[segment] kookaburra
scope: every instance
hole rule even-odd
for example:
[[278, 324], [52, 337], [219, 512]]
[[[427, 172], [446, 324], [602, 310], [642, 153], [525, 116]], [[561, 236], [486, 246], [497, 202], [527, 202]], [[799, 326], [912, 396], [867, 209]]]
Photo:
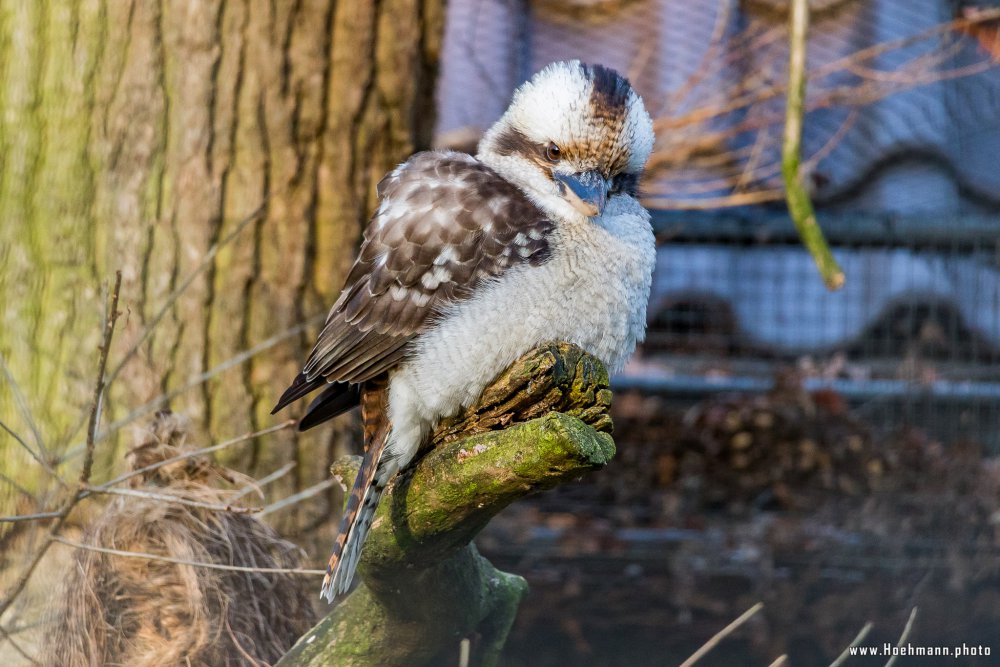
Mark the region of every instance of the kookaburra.
[[366, 453], [348, 502], [322, 589], [329, 601], [349, 587], [379, 499], [395, 473], [413, 460], [422, 442], [439, 420], [474, 402], [489, 382], [525, 353], [545, 342], [568, 341], [596, 356], [612, 371], [620, 369], [643, 336], [655, 249], [648, 214], [637, 200], [637, 185], [653, 145], [652, 123], [642, 101], [624, 77], [605, 67], [572, 61], [549, 65], [516, 91], [509, 109], [484, 135], [476, 156], [447, 151], [418, 153], [387, 175], [378, 186], [380, 204], [364, 234], [359, 255], [303, 369], [277, 403], [275, 411], [321, 387], [327, 388], [312, 402], [299, 426], [304, 430], [361, 403]]

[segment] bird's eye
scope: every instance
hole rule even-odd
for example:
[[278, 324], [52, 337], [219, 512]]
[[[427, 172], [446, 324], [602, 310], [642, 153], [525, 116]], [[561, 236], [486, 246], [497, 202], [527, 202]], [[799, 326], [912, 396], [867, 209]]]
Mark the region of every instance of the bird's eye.
[[554, 143], [550, 142], [546, 149], [546, 156], [550, 161], [555, 162], [559, 161], [561, 157], [561, 151], [559, 147]]

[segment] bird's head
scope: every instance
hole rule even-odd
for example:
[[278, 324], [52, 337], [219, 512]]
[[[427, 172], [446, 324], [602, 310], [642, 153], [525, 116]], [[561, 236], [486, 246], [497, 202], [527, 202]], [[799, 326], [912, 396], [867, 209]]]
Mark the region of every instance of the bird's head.
[[651, 151], [654, 138], [651, 120], [642, 101], [625, 78], [609, 68], [571, 61], [550, 64], [517, 90], [507, 111], [485, 135], [479, 147], [478, 158], [524, 190], [542, 207], [562, 216], [600, 217], [609, 198], [621, 194], [634, 197], [640, 176]]

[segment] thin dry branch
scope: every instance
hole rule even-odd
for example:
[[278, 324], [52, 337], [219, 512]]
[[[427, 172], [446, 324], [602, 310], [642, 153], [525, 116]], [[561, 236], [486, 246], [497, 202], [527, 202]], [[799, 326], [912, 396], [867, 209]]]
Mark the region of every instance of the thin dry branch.
[[202, 258], [200, 262], [167, 298], [136, 340], [108, 376], [108, 384], [112, 384], [126, 365], [138, 352], [166, 315], [179, 299], [195, 280], [213, 264], [218, 253], [238, 237], [250, 224], [259, 220], [266, 212], [268, 199], [266, 196], [263, 202], [252, 212], [238, 223], [232, 231], [214, 244]]
[[[661, 117], [654, 122], [654, 129], [658, 132], [698, 125], [757, 104], [778, 98], [788, 90], [788, 82], [778, 81], [762, 87], [757, 81], [741, 82], [736, 90], [728, 89], [720, 96], [721, 103], [714, 106], [705, 104], [690, 112], [679, 116]], [[1000, 9], [987, 11], [973, 18], [964, 18], [939, 24], [908, 37], [883, 42], [851, 53], [819, 66], [805, 73], [805, 77], [811, 84], [833, 75], [870, 61], [879, 56], [917, 44], [939, 34], [961, 29], [987, 21], [1000, 19]], [[929, 78], [911, 81], [909, 87], [939, 80]]]
[[44, 520], [53, 518], [57, 518], [61, 516], [61, 511], [50, 511], [31, 514], [7, 516], [0, 517], [0, 523], [14, 523], [26, 521]]
[[91, 477], [96, 441], [107, 378], [105, 374], [111, 344], [116, 323], [119, 316], [118, 306], [122, 276], [121, 270], [117, 271], [109, 309], [106, 316], [102, 343], [100, 347], [100, 354], [96, 382], [89, 416], [84, 459], [79, 478], [79, 485], [81, 490], [87, 486]]
[[0, 419], [0, 428], [9, 434], [46, 472], [62, 486], [65, 487], [66, 483], [45, 457], [46, 455], [44, 451], [40, 452], [35, 452], [22, 437], [4, 422]]
[[848, 646], [843, 651], [833, 663], [831, 663], [830, 667], [841, 667], [851, 655], [851, 648], [858, 646], [867, 636], [875, 625], [869, 621], [862, 628]]
[[96, 433], [105, 381], [105, 375], [108, 353], [119, 313], [117, 309], [121, 284], [121, 271], [117, 271], [115, 281], [105, 319], [99, 364], [95, 382], [94, 400], [91, 406], [85, 456], [79, 479], [79, 488], [60, 508], [47, 536], [29, 560], [28, 564], [11, 587], [8, 594], [0, 603], [0, 619], [24, 590], [33, 573], [64, 525], [69, 515], [79, 502], [89, 494], [87, 488], [92, 468]]
[[[289, 428], [295, 424], [295, 420], [288, 420], [280, 424], [260, 430], [244, 434], [221, 443], [175, 456], [123, 474], [102, 484], [85, 488], [79, 494], [81, 500], [95, 494], [107, 492], [116, 485], [138, 476], [175, 462], [207, 454], [272, 433]], [[51, 519], [63, 517], [63, 509], [33, 514], [0, 517], [0, 523]]]
[[23, 658], [33, 665], [40, 665], [41, 663], [30, 655], [26, 651], [13, 637], [6, 629], [0, 626], [0, 636], [13, 647], [16, 652]]
[[262, 517], [294, 505], [304, 500], [320, 493], [339, 483], [335, 478], [329, 478], [281, 500], [266, 506], [257, 512], [257, 516]]
[[[911, 610], [910, 614], [898, 641], [897, 640], [896, 648], [901, 648], [907, 641], [910, 635], [919, 609], [915, 606]], [[892, 667], [895, 663], [899, 655], [897, 654], [891, 657], [887, 662], [885, 667]]]
[[34, 502], [36, 499], [35, 495], [30, 492], [26, 488], [10, 477], [2, 472], [0, 472], [0, 480], [8, 485], [20, 494], [27, 500]]
[[762, 602], [758, 602], [746, 611], [711, 638], [693, 654], [680, 665], [680, 667], [690, 667], [712, 650], [723, 640], [744, 624], [753, 616], [763, 609], [764, 605]]
[[92, 493], [136, 497], [151, 500], [176, 504], [215, 511], [246, 514], [260, 511], [260, 507], [243, 507], [230, 504], [204, 502], [170, 494], [145, 491], [137, 489], [121, 488], [114, 488], [98, 489], [91, 486], [88, 490]]
[[140, 552], [127, 551], [101, 547], [80, 543], [56, 536], [50, 540], [74, 548], [127, 558], [134, 558], [157, 561], [202, 568], [220, 570], [251, 573], [291, 574], [313, 576], [323, 576], [326, 570], [294, 568], [274, 568], [233, 566], [215, 563], [193, 561]]
[[18, 411], [30, 429], [43, 458], [49, 457], [43, 438], [24, 395], [16, 379], [10, 371], [3, 354], [0, 354], [0, 369], [9, 387]]
[[[98, 434], [96, 442], [101, 442], [119, 431], [123, 428], [154, 412], [178, 396], [198, 386], [297, 335], [310, 326], [321, 321], [326, 314], [320, 314], [274, 335], [265, 340], [204, 372], [193, 377], [186, 383], [153, 399], [132, 411], [120, 419], [113, 422]], [[83, 445], [77, 445], [67, 449], [58, 462], [63, 463], [73, 458], [83, 450]]]
[[665, 99], [660, 112], [675, 108], [703, 81], [710, 72], [714, 70], [713, 64], [718, 61], [718, 53], [723, 44], [723, 39], [732, 14], [735, 3], [731, 0], [722, 0], [720, 4], [709, 43], [698, 64], [684, 82]]
[[120, 475], [96, 487], [95, 490], [104, 490], [135, 477], [179, 461], [196, 457], [215, 452], [233, 445], [248, 441], [266, 435], [286, 429], [296, 424], [296, 420], [287, 420], [279, 424], [256, 431], [244, 434], [218, 444], [174, 456]]
[[257, 493], [262, 499], [264, 496], [263, 491], [263, 487], [283, 477], [297, 467], [297, 463], [293, 461], [287, 463], [273, 472], [258, 480], [254, 480], [240, 489], [232, 495], [231, 500], [233, 502], [253, 493]]
[[[659, 117], [654, 123], [659, 135], [669, 139], [660, 144], [648, 163], [649, 174], [669, 168], [669, 188], [645, 194], [669, 200], [665, 208], [680, 210], [698, 210], [713, 207], [740, 206], [778, 199], [767, 194], [756, 196], [756, 192], [777, 187], [782, 160], [760, 159], [777, 147], [777, 140], [768, 145], [767, 136], [778, 126], [786, 127], [787, 105], [783, 109], [774, 103], [787, 95], [789, 81], [778, 66], [786, 60], [774, 43], [786, 30], [768, 21], [762, 30], [759, 22], [751, 22], [748, 28], [728, 41], [725, 55], [698, 64], [691, 76], [703, 80], [688, 91], [688, 80], [680, 85], [686, 97], [699, 98], [685, 112]], [[997, 67], [999, 63], [989, 56], [968, 64], [950, 67], [956, 53], [968, 45], [968, 40], [957, 36], [978, 24], [1000, 18], [1000, 9], [993, 9], [968, 17], [944, 22], [903, 38], [881, 42], [805, 70], [804, 77], [812, 92], [803, 102], [803, 113], [842, 106], [854, 114], [862, 107], [919, 86], [975, 75]], [[757, 54], [758, 64], [738, 81], [719, 86], [718, 78], [735, 63], [734, 57], [746, 57], [747, 52]], [[801, 155], [799, 172], [812, 168], [841, 143], [848, 129], [842, 125], [812, 159]], [[887, 54], [903, 56], [903, 63], [880, 69], [878, 59]], [[923, 44], [928, 46], [915, 55], [908, 52]], [[733, 140], [751, 145], [729, 148]], [[855, 80], [843, 84], [844, 74]], [[703, 199], [703, 194], [712, 197], [708, 204]], [[853, 123], [853, 116], [848, 116], [847, 127]]]
[[690, 200], [675, 200], [662, 195], [653, 194], [643, 199], [647, 202], [655, 203], [656, 208], [666, 210], [712, 210], [720, 208], [757, 204], [783, 200], [784, 191], [777, 189], [769, 189], [716, 197], [694, 199]]

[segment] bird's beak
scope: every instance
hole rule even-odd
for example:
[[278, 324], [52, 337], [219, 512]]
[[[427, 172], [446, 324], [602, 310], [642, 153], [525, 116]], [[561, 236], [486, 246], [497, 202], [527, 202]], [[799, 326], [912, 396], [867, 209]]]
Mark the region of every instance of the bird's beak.
[[580, 212], [590, 217], [601, 216], [607, 201], [608, 184], [604, 177], [596, 170], [573, 174], [563, 174], [555, 173], [554, 176], [559, 184], [560, 192], [564, 199]]

